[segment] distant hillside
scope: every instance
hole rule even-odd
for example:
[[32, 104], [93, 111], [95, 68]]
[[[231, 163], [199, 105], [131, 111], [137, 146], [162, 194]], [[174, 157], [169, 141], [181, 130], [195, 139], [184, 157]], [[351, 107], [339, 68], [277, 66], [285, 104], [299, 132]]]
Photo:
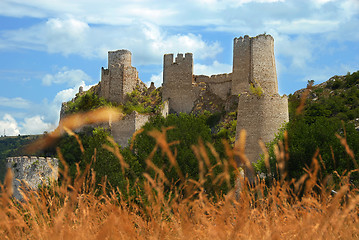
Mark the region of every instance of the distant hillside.
[[[323, 116], [329, 118], [334, 118], [342, 120], [349, 123], [353, 123], [358, 131], [359, 129], [359, 71], [343, 76], [334, 76], [327, 81], [313, 86], [312, 87], [307, 98], [305, 108], [305, 116], [309, 118]], [[297, 91], [293, 94], [289, 95], [289, 107], [290, 119], [293, 119], [296, 109], [299, 105], [301, 97], [305, 90], [305, 88]], [[308, 81], [309, 84], [314, 82]]]

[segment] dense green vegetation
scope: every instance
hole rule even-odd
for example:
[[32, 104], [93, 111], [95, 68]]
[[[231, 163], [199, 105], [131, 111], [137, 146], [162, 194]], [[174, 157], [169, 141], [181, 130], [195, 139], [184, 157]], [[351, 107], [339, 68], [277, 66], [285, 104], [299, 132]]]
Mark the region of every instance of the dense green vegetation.
[[[342, 77], [335, 76], [325, 83], [312, 87], [311, 91], [306, 101], [304, 112], [296, 115], [296, 110], [300, 103], [301, 93], [294, 94], [289, 96], [290, 121], [287, 125], [269, 145], [270, 160], [274, 177], [278, 177], [278, 173], [276, 169], [276, 158], [274, 152], [274, 147], [279, 140], [284, 141], [283, 133], [286, 129], [288, 133], [289, 158], [287, 171], [289, 179], [298, 177], [305, 173], [304, 167], [310, 166], [313, 157], [317, 149], [320, 149], [317, 158], [321, 165], [321, 175], [323, 178], [331, 174], [335, 177], [335, 171], [341, 176], [344, 172], [356, 169], [355, 162], [347, 153], [336, 134], [346, 138], [348, 144], [355, 156], [359, 156], [359, 132], [355, 128], [355, 119], [359, 117], [359, 110], [358, 106], [359, 102], [359, 71]], [[263, 158], [256, 166], [260, 172], [267, 172]], [[359, 186], [359, 177], [358, 173], [352, 173], [352, 182]]]
[[[307, 121], [312, 121], [309, 119], [322, 116], [329, 118], [334, 118], [346, 121], [352, 121], [359, 117], [359, 71], [350, 74], [349, 72], [346, 76], [335, 76], [326, 82], [312, 87], [312, 88], [306, 101], [306, 109], [305, 114]], [[289, 95], [290, 111], [290, 119], [292, 120], [295, 116], [295, 110], [299, 105], [301, 96], [301, 92]]]
[[[127, 95], [127, 102], [123, 105], [115, 105], [127, 114], [135, 110], [141, 113], [154, 113], [153, 119], [144, 126], [144, 131], [135, 137], [132, 150], [128, 147], [120, 151], [130, 168], [124, 169], [117, 157], [103, 147], [104, 144], [113, 147], [119, 147], [108, 140], [109, 133], [104, 129], [88, 129], [80, 133], [85, 152], [82, 153], [75, 138], [68, 136], [64, 137], [58, 144], [70, 168], [71, 177], [76, 175], [76, 163], [82, 171], [90, 162], [96, 173], [98, 184], [106, 177], [110, 184], [124, 190], [129, 183], [131, 187], [126, 194], [132, 195], [137, 191], [141, 191], [141, 180], [144, 172], [149, 173], [151, 177], [155, 179], [155, 171], [147, 165], [146, 160], [151, 154], [153, 163], [165, 172], [167, 180], [174, 181], [180, 177], [177, 170], [171, 164], [168, 156], [159, 149], [152, 153], [156, 145], [156, 139], [148, 134], [155, 129], [161, 131], [169, 127], [175, 127], [167, 130], [167, 142], [173, 143], [170, 148], [175, 155], [182, 174], [198, 181], [199, 164], [192, 146], [197, 145], [202, 141], [212, 143], [220, 155], [224, 158], [224, 150], [221, 139], [225, 139], [230, 143], [234, 143], [236, 126], [237, 112], [232, 110], [232, 112], [210, 112], [202, 107], [202, 114], [193, 115], [189, 114], [170, 114], [166, 119], [158, 115], [162, 101], [160, 88], [152, 91], [137, 89]], [[287, 167], [288, 178], [297, 178], [305, 172], [304, 168], [311, 164], [314, 153], [319, 149], [317, 157], [322, 167], [321, 174], [323, 178], [335, 172], [339, 174], [356, 168], [354, 161], [346, 152], [336, 134], [347, 139], [348, 144], [353, 151], [355, 156], [359, 156], [359, 133], [355, 128], [359, 114], [359, 71], [342, 77], [335, 76], [325, 83], [313, 86], [305, 103], [305, 110], [301, 113], [296, 115], [296, 110], [300, 103], [303, 90], [289, 96], [289, 102], [290, 122], [278, 134], [275, 140], [268, 145], [273, 176], [278, 177], [274, 147], [279, 141], [284, 141], [283, 132], [288, 131], [288, 146], [290, 158]], [[74, 102], [69, 102], [67, 111], [72, 113], [91, 110], [103, 106], [113, 105], [89, 91], [76, 98]], [[8, 149], [16, 149], [25, 143], [19, 139], [14, 146], [10, 141], [6, 143], [6, 148], [2, 148], [0, 143], [0, 153], [7, 156], [19, 153]], [[220, 190], [226, 191], [225, 186], [205, 186], [208, 193]], [[256, 169], [260, 172], [267, 172], [263, 159], [256, 164]], [[358, 173], [352, 173], [352, 182], [359, 183]], [[217, 163], [213, 155], [209, 154], [211, 164]], [[223, 170], [216, 167], [213, 172]], [[48, 151], [47, 155], [56, 153]]]
[[135, 90], [128, 94], [127, 94], [126, 98], [126, 102], [123, 106], [123, 109], [125, 113], [129, 114], [134, 111], [136, 111], [140, 113], [159, 113], [160, 109], [162, 105], [161, 88], [158, 88], [151, 91], [149, 90], [145, 90], [141, 91], [138, 87]]
[[[207, 125], [208, 116], [203, 115], [199, 116], [184, 114], [171, 114], [166, 118], [159, 116], [155, 116], [144, 127], [144, 131], [136, 136], [132, 149], [128, 147], [120, 150], [120, 151], [130, 168], [123, 169], [117, 157], [103, 147], [104, 144], [114, 147], [107, 139], [109, 135], [105, 129], [94, 129], [93, 131], [82, 132], [80, 135], [85, 152], [81, 153], [80, 148], [75, 138], [70, 136], [64, 137], [59, 144], [62, 153], [70, 168], [70, 174], [73, 178], [76, 174], [76, 164], [79, 164], [81, 171], [91, 162], [95, 173], [99, 184], [105, 176], [111, 186], [116, 186], [127, 193], [127, 184], [130, 183], [130, 195], [134, 195], [138, 191], [142, 191], [141, 178], [143, 181], [143, 173], [147, 172], [152, 178], [156, 178], [156, 172], [147, 165], [146, 160], [151, 154], [156, 145], [156, 141], [154, 137], [147, 134], [156, 129], [162, 132], [164, 128], [169, 128], [166, 132], [166, 142], [175, 144], [170, 146], [172, 152], [176, 152], [176, 157], [180, 170], [183, 174], [183, 176], [198, 180], [199, 164], [196, 156], [191, 147], [199, 144], [198, 139], [203, 142], [212, 142], [220, 153], [224, 152], [222, 144], [214, 142], [209, 125]], [[158, 167], [163, 170], [168, 180], [173, 183], [181, 177], [169, 161], [168, 156], [161, 151], [159, 146], [152, 156], [152, 162]], [[227, 191], [227, 186], [221, 184], [217, 186], [207, 186], [207, 192]], [[208, 155], [212, 165], [216, 165], [216, 160], [212, 155]], [[211, 169], [215, 174], [224, 171], [219, 167]], [[96, 161], [93, 157], [96, 151]]]
[[161, 88], [158, 88], [151, 91], [146, 89], [143, 90], [136, 86], [136, 89], [130, 93], [126, 94], [126, 100], [125, 104], [118, 104], [110, 102], [101, 97], [96, 94], [91, 89], [88, 91], [76, 96], [76, 98], [72, 101], [67, 102], [67, 105], [65, 109], [65, 114], [70, 114], [80, 112], [85, 112], [99, 108], [104, 106], [117, 107], [121, 109], [124, 113], [129, 114], [135, 111], [142, 113], [158, 113], [162, 105]]
[[74, 99], [74, 101], [70, 101], [67, 103], [67, 107], [65, 110], [65, 114], [70, 114], [78, 112], [84, 112], [96, 109], [103, 106], [112, 106], [114, 105], [110, 102], [106, 101], [104, 98], [100, 97], [93, 92], [94, 91], [88, 90], [90, 91], [85, 92]]

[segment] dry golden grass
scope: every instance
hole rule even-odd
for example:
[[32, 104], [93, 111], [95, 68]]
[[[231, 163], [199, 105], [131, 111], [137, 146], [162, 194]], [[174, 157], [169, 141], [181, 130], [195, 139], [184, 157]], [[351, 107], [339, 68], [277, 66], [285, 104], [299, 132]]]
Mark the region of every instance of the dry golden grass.
[[[200, 172], [198, 181], [186, 179], [178, 167], [175, 151], [170, 150], [171, 143], [166, 142], [166, 128], [161, 131], [154, 131], [150, 134], [157, 139], [156, 149], [160, 149], [168, 156], [170, 163], [177, 171], [183, 184], [172, 188], [172, 192], [164, 192], [164, 186], [169, 183], [161, 169], [153, 164], [150, 155], [147, 161], [148, 166], [158, 174], [155, 179], [144, 173], [145, 180], [144, 187], [146, 194], [146, 201], [139, 195], [132, 199], [124, 200], [120, 191], [116, 189], [106, 193], [105, 188], [106, 182], [102, 183], [104, 194], [98, 194], [95, 189], [95, 175], [89, 166], [72, 181], [68, 175], [68, 170], [59, 150], [59, 157], [65, 167], [61, 174], [63, 176], [61, 185], [53, 185], [38, 192], [24, 192], [24, 201], [19, 202], [11, 198], [11, 174], [9, 170], [4, 183], [1, 187], [0, 206], [0, 239], [355, 239], [359, 238], [358, 204], [359, 196], [356, 189], [352, 189], [349, 183], [349, 173], [342, 177], [341, 189], [333, 196], [330, 186], [325, 183], [319, 184], [316, 177], [321, 168], [315, 154], [312, 166], [302, 178], [296, 181], [276, 180], [268, 188], [261, 179], [252, 188], [241, 179], [243, 187], [237, 199], [234, 189], [214, 202], [206, 196], [203, 186], [206, 181], [216, 184], [223, 182], [229, 184], [229, 165], [234, 164], [236, 155], [246, 163], [243, 145], [238, 145], [233, 149], [226, 145], [227, 159], [221, 159], [210, 144], [210, 153], [206, 151], [205, 144], [201, 142], [192, 148], [198, 159]], [[217, 165], [223, 166], [224, 171], [216, 178], [205, 178], [212, 175], [208, 154], [212, 154], [217, 160]], [[279, 167], [287, 161], [286, 147], [281, 144], [277, 149], [278, 159], [283, 159], [278, 163]], [[124, 168], [128, 166], [117, 149], [108, 147], [119, 159]], [[243, 132], [239, 143], [245, 142], [245, 132]], [[71, 127], [65, 126], [69, 134], [74, 134]], [[304, 195], [297, 197], [299, 192]]]

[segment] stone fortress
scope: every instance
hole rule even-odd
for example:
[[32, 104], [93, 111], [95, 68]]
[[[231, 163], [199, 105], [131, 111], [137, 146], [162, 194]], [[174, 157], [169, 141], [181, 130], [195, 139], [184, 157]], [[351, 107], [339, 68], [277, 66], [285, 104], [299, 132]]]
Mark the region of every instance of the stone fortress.
[[[249, 160], [253, 162], [257, 160], [262, 152], [258, 142], [260, 139], [264, 142], [270, 142], [274, 137], [280, 127], [289, 120], [287, 96], [279, 96], [274, 51], [274, 38], [269, 35], [263, 34], [255, 37], [246, 36], [234, 39], [233, 54], [233, 68], [232, 73], [227, 73], [209, 76], [199, 75], [193, 75], [193, 58], [192, 53], [180, 54], [173, 60], [173, 54], [167, 54], [164, 56], [163, 79], [163, 85], [162, 96], [164, 101], [169, 100], [169, 108], [171, 112], [183, 112], [190, 113], [194, 106], [194, 104], [201, 95], [201, 89], [205, 89], [223, 100], [227, 100], [231, 97], [238, 96], [238, 107], [236, 139], [238, 139], [240, 130], [244, 128], [247, 132], [246, 154]], [[255, 94], [252, 89], [257, 89], [261, 91], [261, 94]]]
[[[193, 53], [177, 54], [176, 58], [171, 54], [164, 54], [163, 71], [162, 98], [164, 104], [161, 113], [164, 117], [169, 113], [191, 113], [200, 99], [206, 94], [226, 103], [226, 110], [228, 110], [228, 103], [233, 103], [233, 98], [238, 113], [237, 118], [236, 141], [241, 130], [245, 129], [247, 133], [245, 152], [251, 162], [257, 161], [262, 151], [257, 141], [270, 142], [274, 137], [280, 127], [289, 120], [287, 96], [279, 96], [274, 51], [274, 38], [269, 35], [263, 34], [255, 37], [244, 36], [234, 39], [233, 52], [233, 67], [232, 72], [209, 76], [193, 75]], [[130, 93], [137, 88], [144, 90], [147, 86], [139, 79], [137, 69], [131, 65], [131, 52], [127, 50], [108, 51], [108, 69], [101, 69], [101, 81], [93, 89], [95, 93], [109, 101], [123, 104], [126, 100], [126, 94]], [[101, 126], [108, 128], [115, 141], [123, 147], [128, 145], [128, 141], [136, 130], [140, 129], [148, 121], [151, 115], [134, 112], [125, 116], [122, 120]], [[27, 168], [31, 170], [35, 161], [43, 162], [43, 159], [31, 159], [20, 158], [16, 159], [7, 159], [8, 166], [20, 173], [17, 177], [34, 183]], [[67, 106], [64, 102], [60, 114], [61, 118], [65, 117], [64, 113]], [[44, 177], [54, 173], [44, 169], [39, 171], [45, 173]], [[155, 89], [152, 83], [149, 90]], [[81, 87], [78, 95], [83, 94]], [[15, 168], [14, 162], [19, 165]]]
[[[175, 60], [173, 54], [164, 54], [162, 96], [164, 104], [161, 115], [165, 116], [169, 113], [192, 113], [196, 102], [203, 96], [203, 92], [210, 94], [227, 103], [235, 98], [237, 112], [238, 110], [236, 137], [237, 139], [241, 129], [246, 129], [247, 135], [246, 153], [251, 162], [256, 161], [262, 151], [258, 143], [259, 138], [264, 142], [268, 142], [272, 140], [280, 127], [289, 120], [287, 96], [279, 96], [274, 51], [274, 40], [271, 35], [264, 34], [254, 37], [245, 36], [234, 39], [233, 52], [233, 67], [232, 72], [209, 76], [193, 74], [193, 53], [177, 54]], [[137, 87], [144, 90], [147, 86], [139, 79], [137, 69], [131, 65], [131, 52], [127, 50], [108, 51], [108, 69], [101, 68], [101, 80], [95, 88], [95, 93], [109, 101], [123, 104], [126, 100], [126, 94], [131, 92]], [[120, 121], [108, 126], [116, 142], [123, 146], [127, 146], [129, 140], [134, 132], [142, 127], [149, 119], [149, 115], [136, 113], [132, 113]], [[254, 93], [253, 89], [260, 90], [260, 94]]]

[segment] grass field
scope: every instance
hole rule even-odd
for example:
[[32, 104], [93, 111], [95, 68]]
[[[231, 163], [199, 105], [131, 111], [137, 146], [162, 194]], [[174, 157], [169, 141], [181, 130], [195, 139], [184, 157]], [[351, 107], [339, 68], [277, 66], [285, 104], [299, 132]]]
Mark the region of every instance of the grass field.
[[[206, 181], [212, 181], [208, 176], [210, 167], [205, 168], [206, 162], [206, 151], [200, 151], [198, 159], [200, 172], [198, 180], [186, 179], [171, 187], [161, 169], [156, 168], [157, 174], [155, 178], [145, 174], [145, 197], [138, 195], [128, 199], [122, 198], [123, 194], [117, 189], [106, 191], [106, 180], [102, 184], [102, 191], [94, 187], [95, 177], [90, 166], [73, 180], [68, 176], [66, 166], [61, 173], [62, 177], [61, 185], [54, 184], [37, 192], [26, 192], [22, 203], [10, 198], [12, 191], [11, 183], [12, 175], [8, 170], [4, 184], [1, 188], [0, 207], [0, 239], [359, 239], [358, 205], [359, 201], [358, 191], [349, 182], [350, 172], [340, 177], [339, 189], [333, 194], [333, 187], [328, 179], [318, 183], [317, 177], [321, 167], [314, 155], [312, 165], [302, 177], [296, 180], [280, 179], [272, 180], [270, 185], [266, 185], [263, 180], [257, 180], [256, 184], [250, 185], [238, 174], [238, 181], [242, 187], [232, 186], [232, 190], [227, 195], [220, 195], [214, 200], [208, 196], [203, 187]], [[221, 159], [219, 164], [223, 164], [224, 172], [210, 183], [215, 184], [221, 181], [229, 183], [229, 168], [224, 166], [233, 164], [233, 157], [238, 156], [245, 163], [244, 148], [227, 149], [227, 159]], [[176, 158], [165, 139], [158, 139], [158, 147], [167, 155], [174, 167], [176, 167]], [[278, 170], [284, 169], [283, 162], [278, 162]], [[287, 156], [283, 149], [278, 156]], [[60, 160], [66, 165], [58, 149]], [[68, 126], [67, 131], [75, 127]], [[245, 138], [243, 133], [240, 143]], [[41, 148], [46, 142], [46, 138], [42, 143]]]

